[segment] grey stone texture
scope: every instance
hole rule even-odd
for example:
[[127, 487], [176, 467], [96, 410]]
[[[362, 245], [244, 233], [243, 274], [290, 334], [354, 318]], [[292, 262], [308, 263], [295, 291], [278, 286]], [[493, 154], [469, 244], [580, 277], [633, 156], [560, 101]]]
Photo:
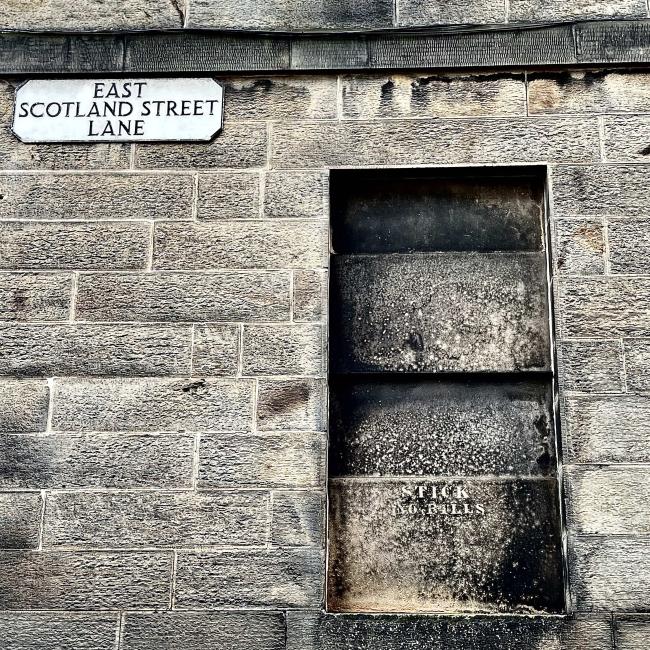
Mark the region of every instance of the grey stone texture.
[[620, 340], [564, 340], [557, 343], [558, 365], [563, 370], [560, 378], [561, 388], [565, 391], [595, 392], [599, 393], [608, 392], [613, 393], [625, 391], [625, 378], [623, 350]]
[[624, 339], [627, 388], [633, 392], [647, 392], [650, 388], [650, 340], [646, 339]]
[[602, 219], [558, 219], [554, 222], [555, 230], [556, 263], [558, 275], [596, 275], [603, 274], [605, 270], [605, 257], [604, 224]]
[[608, 161], [617, 162], [647, 162], [648, 150], [648, 140], [650, 136], [650, 122], [646, 115], [638, 116], [633, 115], [627, 116], [614, 116], [604, 117], [604, 155]]
[[411, 27], [417, 26], [465, 24], [492, 24], [505, 22], [505, 5], [498, 0], [434, 0], [426, 3], [418, 0], [397, 0], [398, 25]]
[[0, 394], [2, 398], [0, 402], [0, 434], [15, 433], [24, 433], [45, 431], [47, 424], [50, 392], [50, 388], [44, 380], [32, 380], [0, 379]]
[[572, 20], [627, 18], [647, 18], [647, 8], [642, 0], [617, 0], [613, 2], [609, 0], [510, 0], [509, 11], [509, 21], [542, 22], [552, 22]]
[[194, 326], [192, 354], [192, 374], [202, 376], [233, 376], [237, 374], [239, 367], [241, 328], [236, 325], [208, 325], [200, 326]]
[[118, 274], [102, 273], [80, 274], [77, 285], [76, 316], [79, 320], [96, 321], [190, 321], [283, 321], [288, 319], [290, 308], [290, 274], [285, 271], [251, 272], [228, 271], [221, 273], [203, 273], [179, 272]]
[[319, 606], [322, 600], [322, 584], [321, 577], [324, 559], [319, 548], [283, 548], [264, 550], [205, 552], [178, 552], [175, 599], [177, 609], [237, 607], [295, 608], [309, 606]]
[[190, 488], [192, 484], [193, 466], [194, 436], [190, 434], [163, 435], [117, 434], [58, 435], [3, 435], [0, 439], [0, 487], [7, 489], [138, 488]]
[[616, 647], [620, 650], [634, 650], [645, 647], [650, 641], [650, 617], [642, 614], [640, 615], [617, 615], [615, 621], [615, 629]]
[[58, 321], [67, 320], [69, 316], [72, 285], [72, 275], [67, 273], [0, 273], [0, 321]]
[[192, 218], [193, 179], [190, 174], [168, 174], [114, 173], [88, 174], [72, 173], [50, 174], [0, 174], [0, 219], [74, 220], [131, 219], [172, 219]]
[[271, 544], [282, 547], [289, 546], [324, 546], [324, 522], [325, 516], [324, 493], [309, 491], [283, 491], [273, 490], [272, 498]]
[[255, 219], [260, 217], [260, 190], [261, 182], [259, 173], [227, 172], [207, 174], [199, 174], [198, 182], [197, 217], [201, 220], [240, 219]]
[[0, 494], [0, 549], [33, 549], [38, 547], [41, 516], [43, 501], [41, 494], [37, 492], [9, 492]]
[[270, 172], [264, 175], [264, 216], [274, 218], [326, 218], [327, 192], [328, 187], [327, 176], [320, 172]]
[[285, 622], [283, 613], [273, 612], [252, 611], [240, 612], [175, 612], [126, 613], [123, 625], [121, 650], [148, 650], [152, 648], [162, 648], [190, 650], [266, 650], [285, 650]]
[[609, 248], [609, 257], [610, 273], [615, 274], [648, 274], [650, 270], [650, 263], [647, 258], [647, 251], [650, 244], [650, 221], [646, 219], [609, 219], [607, 229]]
[[281, 380], [261, 379], [258, 383], [257, 408], [257, 425], [260, 430], [269, 431], [282, 429], [304, 431], [325, 431], [327, 418], [326, 393], [326, 384], [324, 380], [314, 379], [297, 379]]
[[326, 314], [327, 289], [327, 276], [323, 270], [298, 270], [293, 273], [293, 317], [295, 321], [318, 321]]

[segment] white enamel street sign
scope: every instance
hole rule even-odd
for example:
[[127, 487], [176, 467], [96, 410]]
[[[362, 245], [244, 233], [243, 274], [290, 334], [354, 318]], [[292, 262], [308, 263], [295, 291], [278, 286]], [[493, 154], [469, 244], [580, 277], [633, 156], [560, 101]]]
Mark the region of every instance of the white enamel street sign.
[[78, 142], [185, 141], [210, 141], [222, 127], [223, 105], [223, 88], [210, 78], [147, 78], [142, 79], [77, 79], [29, 80], [17, 89], [14, 109], [13, 132], [24, 143]]

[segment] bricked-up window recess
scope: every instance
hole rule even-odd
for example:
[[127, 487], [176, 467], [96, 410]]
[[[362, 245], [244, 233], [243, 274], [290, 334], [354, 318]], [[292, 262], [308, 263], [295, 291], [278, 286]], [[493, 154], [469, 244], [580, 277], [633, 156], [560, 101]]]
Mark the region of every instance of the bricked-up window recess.
[[565, 609], [552, 356], [543, 170], [531, 167], [494, 169], [333, 171], [331, 177], [332, 249], [330, 291], [330, 416], [327, 608], [331, 611], [370, 612], [558, 613]]

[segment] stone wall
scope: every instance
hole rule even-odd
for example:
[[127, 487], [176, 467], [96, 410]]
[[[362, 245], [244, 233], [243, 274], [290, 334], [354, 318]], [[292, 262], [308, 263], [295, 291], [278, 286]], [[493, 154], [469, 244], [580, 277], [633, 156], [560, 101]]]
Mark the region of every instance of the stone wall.
[[[448, 75], [421, 73], [226, 78], [225, 130], [210, 144], [23, 145], [9, 133], [15, 80], [3, 81], [0, 93], [0, 369], [0, 545], [0, 645], [11, 650], [184, 648], [252, 650], [339, 648], [559, 648], [595, 650], [643, 648], [650, 644], [650, 618], [635, 613], [650, 609], [650, 521], [648, 514], [650, 379], [650, 219], [647, 215], [650, 75], [639, 70]], [[431, 166], [547, 163], [549, 172], [569, 558], [570, 618], [527, 619], [323, 616], [326, 416], [325, 295], [328, 242], [328, 169], [339, 166]]]

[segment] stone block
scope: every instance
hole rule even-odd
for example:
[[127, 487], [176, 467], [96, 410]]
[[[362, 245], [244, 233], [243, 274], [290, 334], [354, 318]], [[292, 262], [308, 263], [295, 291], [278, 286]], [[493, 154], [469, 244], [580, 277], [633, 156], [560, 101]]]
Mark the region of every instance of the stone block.
[[509, 22], [550, 22], [626, 18], [646, 18], [646, 4], [641, 0], [579, 0], [510, 0], [509, 11]]
[[559, 299], [557, 312], [561, 336], [572, 337], [601, 337], [608, 338], [624, 336], [650, 336], [650, 278], [614, 277], [600, 278], [593, 277], [560, 279], [558, 295]]
[[295, 321], [318, 321], [322, 319], [327, 311], [325, 307], [327, 300], [327, 276], [325, 270], [296, 270], [293, 275], [293, 317]]
[[445, 165], [469, 163], [560, 162], [595, 162], [600, 159], [597, 118], [570, 119], [530, 118], [507, 118], [509, 119], [427, 120], [361, 121], [282, 123], [272, 126], [272, 154], [271, 163], [274, 168], [297, 169], [348, 166]]
[[242, 493], [144, 492], [136, 493], [54, 493], [48, 497], [43, 530], [43, 548], [134, 548], [141, 547], [174, 548], [221, 545], [236, 546], [265, 546], [268, 537], [269, 495], [265, 492], [246, 491]]
[[189, 650], [271, 650], [285, 650], [285, 629], [284, 614], [279, 612], [207, 612], [169, 612], [127, 613], [123, 625], [121, 650], [150, 650], [154, 648], [163, 648]]
[[300, 491], [274, 491], [272, 497], [271, 544], [282, 547], [291, 546], [324, 546], [325, 542], [324, 526], [325, 512], [324, 494], [320, 492]]
[[625, 363], [627, 386], [628, 390], [635, 392], [646, 392], [650, 391], [650, 339], [624, 339]]
[[223, 376], [233, 376], [237, 374], [239, 365], [239, 349], [240, 327], [236, 325], [206, 325], [195, 327], [193, 344], [192, 365], [192, 375]]
[[329, 478], [328, 606], [331, 612], [392, 611], [501, 613], [510, 612], [559, 612], [563, 610], [564, 596], [557, 484], [555, 480], [441, 480], [400, 478], [364, 479]]
[[0, 556], [0, 602], [5, 610], [41, 609], [56, 610], [79, 610], [149, 608], [168, 607], [172, 564], [172, 554], [159, 552], [90, 552], [78, 553], [62, 551], [40, 552], [18, 551], [5, 551]]
[[165, 379], [149, 378], [127, 379], [82, 379], [57, 380], [55, 387], [52, 426], [56, 431], [140, 431], [144, 432], [175, 431], [245, 431], [250, 430], [253, 418], [253, 382], [244, 380], [210, 379]]
[[650, 151], [650, 121], [647, 116], [604, 116], [604, 156], [609, 161], [636, 162], [643, 163], [647, 162]]
[[555, 459], [552, 398], [546, 381], [496, 383], [477, 380], [443, 382], [430, 380], [397, 382], [386, 379], [378, 381], [332, 378], [330, 382], [330, 403], [329, 476], [454, 476], [499, 475], [542, 476], [555, 474]]
[[0, 174], [0, 219], [74, 220], [157, 219], [189, 219], [192, 215], [193, 180], [191, 174], [163, 174], [119, 173], [84, 174], [67, 173], [54, 174]]
[[319, 433], [295, 433], [283, 432], [249, 435], [201, 434], [199, 453], [198, 487], [203, 489], [216, 488], [249, 487], [268, 488], [272, 487], [289, 488], [309, 487], [322, 485], [324, 478], [326, 441], [324, 435]]
[[645, 205], [650, 193], [650, 168], [639, 165], [627, 165], [573, 166], [555, 166], [552, 171], [552, 187], [555, 214], [565, 216], [580, 216], [643, 217], [647, 216]]
[[325, 174], [318, 172], [286, 172], [267, 172], [264, 177], [264, 216], [274, 218], [325, 218], [328, 198], [327, 192], [328, 186], [328, 179]]
[[623, 352], [620, 340], [564, 340], [557, 343], [558, 363], [561, 390], [568, 391], [601, 392], [625, 392], [625, 376], [623, 364]]
[[650, 540], [646, 537], [604, 536], [586, 536], [579, 535], [569, 537], [569, 583], [571, 587], [573, 603], [577, 611], [624, 611], [628, 612], [647, 611], [650, 606], [650, 584], [646, 578], [650, 569]]
[[190, 488], [192, 484], [194, 438], [193, 434], [161, 435], [119, 434], [60, 435], [52, 434], [45, 436], [20, 434], [0, 436], [0, 487], [7, 489], [142, 488]]
[[3, 31], [81, 31], [79, 32], [162, 29], [177, 29], [183, 27], [184, 19], [177, 5], [171, 0], [146, 0], [136, 3], [111, 0], [98, 3], [88, 0], [83, 0], [71, 4], [61, 0], [51, 0], [45, 3], [9, 4], [3, 14], [0, 27]]
[[176, 608], [187, 609], [225, 607], [264, 607], [291, 608], [322, 605], [323, 559], [321, 550], [308, 547], [264, 550], [208, 552], [190, 552], [180, 551], [178, 555], [176, 579]]
[[288, 1], [274, 0], [261, 4], [255, 0], [225, 0], [217, 6], [210, 0], [193, 0], [190, 7], [187, 26], [194, 29], [229, 29], [273, 31], [301, 31], [331, 29], [349, 29], [390, 28], [393, 23], [393, 4], [388, 0], [380, 0], [372, 3], [347, 0], [327, 0], [321, 3], [300, 4], [293, 0]]
[[605, 70], [564, 70], [556, 72], [533, 72], [528, 75], [528, 106], [530, 114], [576, 114], [645, 112], [650, 96], [650, 76], [645, 72]]
[[67, 320], [69, 316], [72, 279], [71, 274], [61, 273], [36, 274], [32, 273], [1, 273], [0, 278], [0, 320], [7, 321], [48, 321]]
[[145, 268], [149, 255], [150, 225], [142, 222], [123, 223], [113, 222], [66, 223], [56, 222], [0, 222], [0, 250], [2, 254], [0, 269], [31, 269], [124, 270]]
[[650, 462], [650, 431], [646, 425], [650, 416], [650, 398], [643, 395], [613, 395], [611, 396], [594, 396], [572, 397], [564, 400], [563, 419], [564, 461], [568, 463]]
[[[428, 72], [347, 75], [342, 78], [343, 118], [368, 119], [422, 117], [473, 117], [485, 115], [506, 115], [521, 116], [526, 115], [526, 104], [524, 78], [522, 74], [509, 72], [485, 75], [432, 74]], [[439, 3], [424, 4], [413, 0], [405, 0], [412, 5], [417, 4], [424, 14], [430, 8], [440, 10]]]
[[[226, 79], [224, 85], [224, 103], [227, 107], [229, 118], [235, 121], [256, 120], [336, 119], [337, 115], [337, 75], [319, 76], [314, 75], [302, 76], [294, 75], [288, 76], [258, 77], [243, 77]], [[299, 16], [311, 7], [301, 7]], [[256, 4], [255, 9], [260, 10], [260, 6]]]
[[650, 471], [645, 467], [628, 466], [621, 468], [614, 466], [599, 468], [569, 465], [564, 468], [565, 501], [567, 510], [567, 528], [575, 534], [614, 535], [642, 535], [650, 533], [650, 520], [645, 505], [650, 498]]
[[187, 374], [190, 370], [191, 332], [190, 327], [102, 325], [9, 324], [0, 326], [0, 337], [4, 341], [0, 351], [0, 373], [27, 376], [78, 375], [116, 375], [126, 376]]
[[37, 492], [0, 492], [0, 549], [33, 549], [39, 546], [39, 531], [43, 504], [41, 495]]
[[260, 215], [260, 190], [261, 182], [259, 173], [231, 172], [219, 172], [221, 173], [199, 174], [198, 181], [197, 216], [200, 220], [257, 219]]
[[642, 614], [633, 615], [617, 615], [614, 622], [615, 630], [616, 646], [617, 650], [638, 650], [650, 646], [650, 616]]
[[407, 27], [441, 25], [476, 24], [500, 24], [505, 22], [505, 9], [503, 3], [498, 0], [435, 0], [424, 3], [418, 0], [397, 0], [398, 25]]
[[282, 269], [322, 267], [326, 265], [328, 239], [325, 224], [317, 222], [287, 221], [229, 221], [231, 222], [194, 224], [188, 223], [160, 223], [156, 225], [154, 236], [154, 269]]
[[120, 274], [83, 274], [79, 276], [76, 305], [77, 319], [93, 321], [255, 321], [283, 321], [289, 318], [289, 296], [290, 284], [289, 273], [285, 271], [253, 272], [236, 272], [229, 271], [221, 273], [177, 273], [171, 272]]
[[0, 393], [3, 397], [0, 401], [0, 434], [38, 432], [45, 431], [47, 424], [50, 390], [46, 381], [31, 380], [1, 379], [0, 384]]
[[414, 255], [340, 255], [332, 257], [330, 290], [332, 295], [331, 330], [338, 334], [330, 339], [330, 367], [335, 372], [439, 372], [487, 371], [498, 372], [549, 369], [548, 308], [546, 294], [546, 262], [542, 253], [471, 254], [467, 253], [429, 253]]
[[650, 274], [650, 261], [648, 261], [647, 251], [650, 246], [650, 219], [609, 219], [607, 225], [609, 248], [609, 255], [610, 273], [615, 274]]
[[113, 648], [119, 624], [119, 613], [100, 613], [94, 614], [70, 612], [1, 612], [0, 617], [0, 638], [12, 640], [7, 650], [51, 650], [55, 648], [75, 648], [79, 650], [109, 650]]
[[605, 251], [604, 236], [604, 225], [601, 219], [559, 219], [554, 222], [555, 232], [555, 254], [557, 269], [560, 274], [575, 275], [586, 275], [603, 274], [605, 269], [604, 256]]
[[289, 325], [244, 325], [243, 333], [242, 371], [244, 375], [319, 375], [323, 374], [324, 358], [323, 328], [319, 325], [305, 324], [291, 324]]
[[150, 144], [136, 144], [135, 164], [137, 168], [184, 169], [200, 169], [211, 170], [217, 168], [244, 169], [265, 167], [267, 160], [267, 128], [264, 122], [232, 123], [227, 121], [217, 138], [208, 143]]
[[263, 379], [259, 381], [257, 401], [257, 425], [259, 429], [267, 431], [280, 430], [325, 431], [327, 416], [327, 401], [325, 380], [308, 379], [275, 380]]

